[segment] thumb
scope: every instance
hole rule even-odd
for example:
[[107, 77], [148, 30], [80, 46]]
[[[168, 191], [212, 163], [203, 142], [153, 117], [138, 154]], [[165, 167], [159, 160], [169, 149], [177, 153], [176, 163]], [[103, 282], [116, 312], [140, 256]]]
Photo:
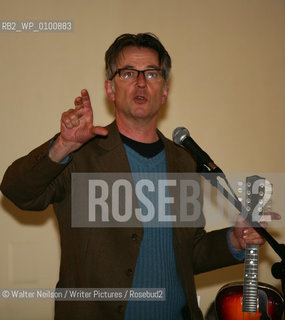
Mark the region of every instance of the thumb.
[[108, 134], [108, 130], [106, 128], [99, 126], [93, 126], [90, 130], [90, 132], [94, 135], [107, 136]]

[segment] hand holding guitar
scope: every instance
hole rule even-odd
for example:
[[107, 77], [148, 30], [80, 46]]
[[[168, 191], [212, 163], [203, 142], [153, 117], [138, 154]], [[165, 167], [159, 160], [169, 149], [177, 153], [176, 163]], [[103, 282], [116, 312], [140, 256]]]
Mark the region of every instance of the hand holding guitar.
[[[236, 223], [235, 226], [230, 235], [230, 239], [232, 244], [232, 247], [236, 250], [243, 250], [246, 248], [246, 244], [252, 244], [261, 245], [265, 243], [265, 241], [263, 237], [253, 228], [252, 228], [242, 215], [239, 215]], [[265, 214], [267, 215], [262, 216], [260, 223], [261, 226], [265, 228], [267, 225], [266, 221], [276, 220], [280, 220], [282, 218], [281, 217], [278, 213], [272, 212], [268, 213]]]

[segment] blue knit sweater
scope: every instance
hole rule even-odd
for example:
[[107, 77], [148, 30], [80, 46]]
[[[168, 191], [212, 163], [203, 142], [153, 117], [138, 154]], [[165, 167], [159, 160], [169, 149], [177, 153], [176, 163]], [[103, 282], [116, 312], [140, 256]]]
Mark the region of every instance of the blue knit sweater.
[[[134, 288], [165, 288], [166, 297], [166, 301], [129, 301], [127, 305], [125, 316], [125, 320], [178, 320], [182, 320], [182, 309], [186, 304], [186, 298], [177, 271], [174, 253], [172, 237], [172, 227], [154, 227], [150, 224], [144, 223], [144, 233], [139, 253], [132, 286]], [[164, 150], [151, 158], [147, 158], [141, 155], [125, 144], [125, 147], [135, 183], [142, 178], [151, 179], [156, 186], [157, 174], [160, 173], [160, 179], [166, 172], [166, 158]], [[144, 194], [153, 202], [157, 214], [157, 193], [144, 190]], [[146, 214], [146, 208], [141, 203], [142, 214]]]

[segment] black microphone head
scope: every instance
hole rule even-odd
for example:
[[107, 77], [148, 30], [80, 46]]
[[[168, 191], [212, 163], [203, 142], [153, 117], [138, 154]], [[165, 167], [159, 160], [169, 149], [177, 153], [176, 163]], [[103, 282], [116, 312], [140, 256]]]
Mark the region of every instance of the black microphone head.
[[179, 145], [181, 145], [185, 138], [190, 136], [189, 131], [184, 127], [178, 127], [173, 131], [172, 135], [172, 138], [175, 143]]

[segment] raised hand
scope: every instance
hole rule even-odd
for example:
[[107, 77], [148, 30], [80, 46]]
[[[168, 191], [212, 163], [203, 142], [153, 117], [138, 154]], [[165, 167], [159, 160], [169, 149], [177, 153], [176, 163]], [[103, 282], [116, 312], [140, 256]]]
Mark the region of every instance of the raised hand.
[[108, 132], [105, 128], [93, 125], [93, 112], [88, 92], [85, 88], [81, 92], [81, 96], [77, 97], [74, 102], [75, 106], [75, 109], [70, 109], [62, 114], [61, 121], [61, 130], [60, 134], [56, 140], [53, 144], [49, 152], [49, 156], [54, 162], [59, 162], [72, 152], [76, 150], [96, 135], [102, 135], [104, 136], [108, 134]]

